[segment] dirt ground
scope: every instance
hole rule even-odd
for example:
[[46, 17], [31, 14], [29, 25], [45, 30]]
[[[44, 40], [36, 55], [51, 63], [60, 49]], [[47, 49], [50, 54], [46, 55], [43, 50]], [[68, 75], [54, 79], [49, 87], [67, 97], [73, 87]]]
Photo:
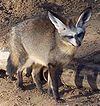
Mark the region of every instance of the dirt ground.
[[[4, 77], [5, 72], [1, 70], [0, 73], [0, 106], [47, 106], [45, 105], [50, 106], [100, 106], [100, 92], [93, 91], [85, 89], [80, 89], [68, 87], [63, 86], [65, 87], [60, 88], [61, 97], [65, 99], [65, 103], [63, 104], [58, 104], [54, 101], [52, 97], [50, 97], [47, 93], [45, 94], [41, 94], [30, 81], [28, 82], [27, 80], [26, 85], [27, 85], [25, 90], [20, 91], [17, 89], [16, 88], [16, 81], [10, 82]], [[83, 42], [81, 47], [78, 50], [75, 56], [75, 58], [83, 58], [88, 62], [86, 63], [100, 64], [100, 1], [98, 0], [52, 0], [47, 0], [51, 3], [56, 3], [57, 5], [63, 5], [63, 9], [66, 10], [62, 13], [69, 15], [73, 17], [76, 13], [79, 14], [83, 8], [87, 7], [88, 5], [92, 5], [93, 9], [93, 14], [91, 18], [91, 19], [87, 25], [87, 31]], [[18, 22], [26, 19], [33, 16], [34, 15], [41, 11], [40, 7], [38, 10], [37, 5], [43, 4], [42, 3], [46, 0], [1, 0], [0, 3], [0, 43], [0, 47], [7, 47], [7, 36], [2, 36], [4, 35], [8, 32], [11, 26], [16, 24]], [[59, 10], [60, 12], [59, 6], [57, 7], [59, 8], [53, 8], [55, 12], [56, 11]], [[44, 85], [44, 88], [47, 89], [46, 85]], [[73, 5], [73, 8], [70, 7]]]

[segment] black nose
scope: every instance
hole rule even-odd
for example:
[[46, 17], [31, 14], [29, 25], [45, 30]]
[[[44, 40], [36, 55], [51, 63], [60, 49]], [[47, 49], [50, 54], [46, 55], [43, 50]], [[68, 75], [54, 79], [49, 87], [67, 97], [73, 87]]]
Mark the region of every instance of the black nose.
[[80, 44], [79, 42], [78, 47], [81, 46], [81, 42]]
[[81, 43], [78, 39], [77, 41], [77, 45], [78, 47], [81, 46]]

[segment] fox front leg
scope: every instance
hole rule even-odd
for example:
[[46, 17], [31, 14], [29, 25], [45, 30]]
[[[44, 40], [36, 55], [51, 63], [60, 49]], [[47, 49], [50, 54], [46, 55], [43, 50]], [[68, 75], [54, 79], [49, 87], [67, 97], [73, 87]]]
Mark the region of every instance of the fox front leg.
[[61, 70], [58, 70], [57, 66], [49, 65], [48, 72], [48, 92], [51, 96], [52, 94], [54, 98], [57, 102], [64, 102], [64, 100], [62, 99], [60, 99], [59, 90], [59, 83], [58, 85], [59, 77], [59, 71]]

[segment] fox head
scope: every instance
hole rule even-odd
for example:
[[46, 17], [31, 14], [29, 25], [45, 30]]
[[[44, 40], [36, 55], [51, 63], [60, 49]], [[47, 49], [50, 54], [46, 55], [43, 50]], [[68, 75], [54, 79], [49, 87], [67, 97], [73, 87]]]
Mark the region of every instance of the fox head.
[[92, 11], [91, 7], [89, 7], [87, 8], [82, 12], [78, 18], [77, 22], [74, 24], [73, 25], [72, 21], [70, 21], [68, 26], [63, 23], [60, 19], [56, 17], [56, 15], [51, 12], [48, 12], [48, 15], [50, 20], [58, 31], [59, 34], [63, 42], [66, 44], [66, 42], [68, 42], [74, 46], [79, 47], [80, 46], [85, 34], [85, 26], [87, 22], [87, 20], [88, 22], [91, 16], [91, 9]]

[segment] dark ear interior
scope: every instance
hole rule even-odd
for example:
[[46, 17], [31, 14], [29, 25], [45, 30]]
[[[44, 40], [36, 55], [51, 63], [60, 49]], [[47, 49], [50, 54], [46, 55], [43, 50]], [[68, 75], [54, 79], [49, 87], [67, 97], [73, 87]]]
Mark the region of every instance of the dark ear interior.
[[87, 8], [87, 9], [83, 11], [84, 14], [82, 18], [83, 22], [85, 22], [88, 18], [91, 12], [92, 8], [90, 7]]
[[52, 15], [60, 20], [61, 20], [61, 17], [57, 14], [55, 12], [49, 11], [47, 11], [51, 13], [51, 15]]
[[76, 22], [76, 26], [80, 26], [81, 27], [82, 26], [90, 19], [91, 15], [92, 8], [90, 7], [89, 7], [85, 9], [81, 14], [79, 18], [77, 24]]

